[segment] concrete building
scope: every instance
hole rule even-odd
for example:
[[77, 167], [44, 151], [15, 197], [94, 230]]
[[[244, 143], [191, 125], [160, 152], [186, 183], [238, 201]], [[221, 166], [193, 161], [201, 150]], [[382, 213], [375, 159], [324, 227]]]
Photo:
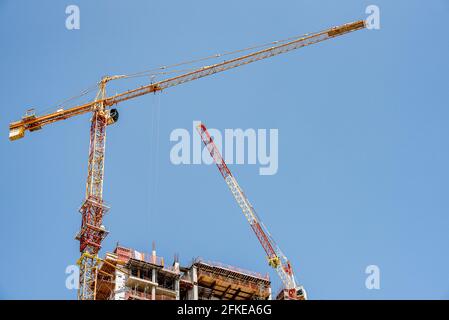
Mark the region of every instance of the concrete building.
[[101, 300], [184, 300], [246, 300], [271, 299], [271, 284], [268, 275], [263, 275], [220, 263], [196, 259], [188, 266], [181, 266], [176, 255], [172, 264], [166, 264], [163, 258], [156, 255], [155, 249], [149, 254], [140, 252], [133, 249], [117, 245], [114, 252], [105, 254], [103, 263], [99, 266], [98, 279], [96, 283], [96, 299]]

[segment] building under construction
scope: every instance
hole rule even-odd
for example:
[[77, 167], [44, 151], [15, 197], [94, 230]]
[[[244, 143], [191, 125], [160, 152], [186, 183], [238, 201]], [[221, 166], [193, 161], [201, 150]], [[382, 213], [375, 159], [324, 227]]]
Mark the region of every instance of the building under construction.
[[268, 275], [263, 275], [220, 263], [207, 261], [195, 258], [189, 266], [180, 266], [178, 256], [174, 257], [173, 263], [166, 264], [164, 258], [157, 256], [154, 246], [151, 253], [145, 253], [117, 245], [113, 253], [106, 254], [99, 268], [95, 291], [96, 300], [267, 300], [271, 299], [271, 284]]

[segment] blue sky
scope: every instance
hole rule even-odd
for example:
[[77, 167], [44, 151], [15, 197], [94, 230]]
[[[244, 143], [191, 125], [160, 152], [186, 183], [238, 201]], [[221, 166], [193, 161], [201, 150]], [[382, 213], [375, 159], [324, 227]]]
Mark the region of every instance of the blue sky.
[[[0, 1], [1, 74], [0, 119], [4, 137], [0, 139], [1, 163], [0, 240], [2, 244], [0, 299], [76, 299], [76, 292], [65, 288], [65, 269], [79, 258], [78, 245], [74, 238], [81, 221], [77, 210], [84, 197], [89, 137], [89, 114], [52, 125], [13, 143], [7, 140], [8, 123], [18, 119], [32, 105], [39, 112], [97, 82], [103, 75], [130, 73], [314, 31], [363, 18], [366, 6], [377, 3], [381, 10], [381, 31], [362, 31], [214, 76], [121, 104], [119, 123], [108, 128], [104, 198], [112, 207], [104, 223], [111, 233], [104, 242], [102, 253], [114, 248], [116, 242], [148, 252], [155, 239], [159, 254], [168, 258], [179, 252], [182, 263], [188, 264], [192, 258], [198, 256], [270, 274], [276, 289], [280, 282], [267, 265], [264, 254], [215, 167], [203, 165], [173, 165], [170, 161], [170, 132], [177, 128], [191, 129], [193, 120], [201, 120], [212, 128], [275, 128], [279, 130], [279, 170], [275, 176], [260, 176], [257, 165], [230, 165], [231, 170], [293, 265], [298, 277], [313, 299], [449, 299], [449, 232], [448, 163], [449, 159], [447, 83], [449, 49], [447, 20], [449, 3], [443, 0], [421, 1], [263, 1], [251, 2], [177, 1], [81, 1], [4, 1]], [[76, 3], [81, 9], [81, 29], [70, 31], [65, 28], [65, 7]], [[364, 269], [374, 263], [381, 271], [381, 290], [366, 290]], [[136, 83], [120, 82], [110, 92], [133, 88]]]

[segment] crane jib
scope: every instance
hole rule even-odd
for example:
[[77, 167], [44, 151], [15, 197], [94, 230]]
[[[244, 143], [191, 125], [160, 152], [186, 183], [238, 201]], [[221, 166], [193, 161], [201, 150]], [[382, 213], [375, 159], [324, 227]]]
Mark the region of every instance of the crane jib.
[[[10, 123], [10, 130], [9, 137], [12, 141], [24, 137], [26, 131], [33, 131], [41, 129], [43, 126], [89, 112], [93, 111], [95, 104], [99, 103], [105, 106], [112, 106], [124, 101], [131, 99], [150, 93], [159, 91], [184, 83], [251, 63], [257, 61], [271, 57], [342, 35], [366, 28], [365, 21], [358, 21], [331, 28], [320, 32], [304, 36], [282, 44], [258, 51], [226, 61], [212, 65], [202, 67], [196, 70], [154, 83], [120, 93], [100, 100], [94, 101], [65, 110], [61, 109], [57, 111], [42, 116], [30, 115], [26, 115], [19, 121]], [[115, 79], [113, 76], [108, 79]]]

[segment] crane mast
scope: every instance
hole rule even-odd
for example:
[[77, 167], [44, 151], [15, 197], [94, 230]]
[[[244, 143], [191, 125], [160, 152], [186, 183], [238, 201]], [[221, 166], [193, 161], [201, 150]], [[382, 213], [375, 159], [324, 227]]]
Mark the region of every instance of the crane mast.
[[85, 200], [80, 209], [82, 217], [81, 227], [79, 232], [76, 237], [80, 244], [81, 257], [79, 261], [80, 269], [78, 296], [78, 300], [94, 300], [95, 298], [98, 264], [97, 254], [101, 247], [101, 243], [108, 233], [102, 224], [104, 214], [108, 211], [108, 207], [103, 203], [103, 187], [104, 165], [106, 138], [106, 127], [108, 124], [108, 117], [103, 100], [105, 96], [106, 78], [100, 82], [97, 96], [95, 100], [98, 101], [94, 106], [94, 110], [92, 114], [90, 133], [90, 141], [88, 163], [88, 174], [87, 178]]
[[[189, 72], [107, 97], [106, 92], [106, 86], [109, 81], [128, 78], [128, 75], [117, 75], [103, 78], [98, 84], [99, 89], [95, 99], [87, 103], [66, 109], [61, 108], [54, 112], [39, 116], [34, 113], [33, 109], [28, 110], [21, 120], [10, 123], [9, 128], [9, 139], [13, 141], [23, 138], [26, 131], [34, 132], [43, 128], [44, 126], [90, 112], [92, 113], [90, 135], [90, 142], [85, 201], [79, 210], [82, 216], [81, 228], [76, 237], [80, 244], [81, 257], [78, 261], [80, 268], [78, 299], [83, 300], [95, 299], [95, 291], [99, 260], [97, 254], [101, 247], [101, 243], [108, 233], [102, 224], [103, 218], [108, 209], [103, 200], [103, 188], [106, 130], [107, 126], [116, 122], [118, 118], [118, 112], [113, 106], [128, 100], [175, 86], [211, 75], [317, 43], [365, 28], [365, 22], [360, 20], [299, 37], [292, 40], [282, 41], [277, 45], [229, 60], [203, 67]], [[271, 265], [276, 268], [287, 288], [295, 288], [294, 277], [288, 262], [257, 218], [257, 216], [235, 180], [230, 173], [227, 182], [235, 191], [244, 207], [248, 219], [267, 253]]]
[[287, 258], [282, 252], [270, 234], [246, 196], [227, 166], [205, 125], [201, 123], [196, 128], [204, 144], [208, 150], [216, 165], [224, 179], [233, 196], [251, 227], [264, 250], [267, 256], [268, 264], [276, 270], [284, 286], [289, 299], [307, 299], [306, 293], [303, 287], [297, 285], [291, 264]]

